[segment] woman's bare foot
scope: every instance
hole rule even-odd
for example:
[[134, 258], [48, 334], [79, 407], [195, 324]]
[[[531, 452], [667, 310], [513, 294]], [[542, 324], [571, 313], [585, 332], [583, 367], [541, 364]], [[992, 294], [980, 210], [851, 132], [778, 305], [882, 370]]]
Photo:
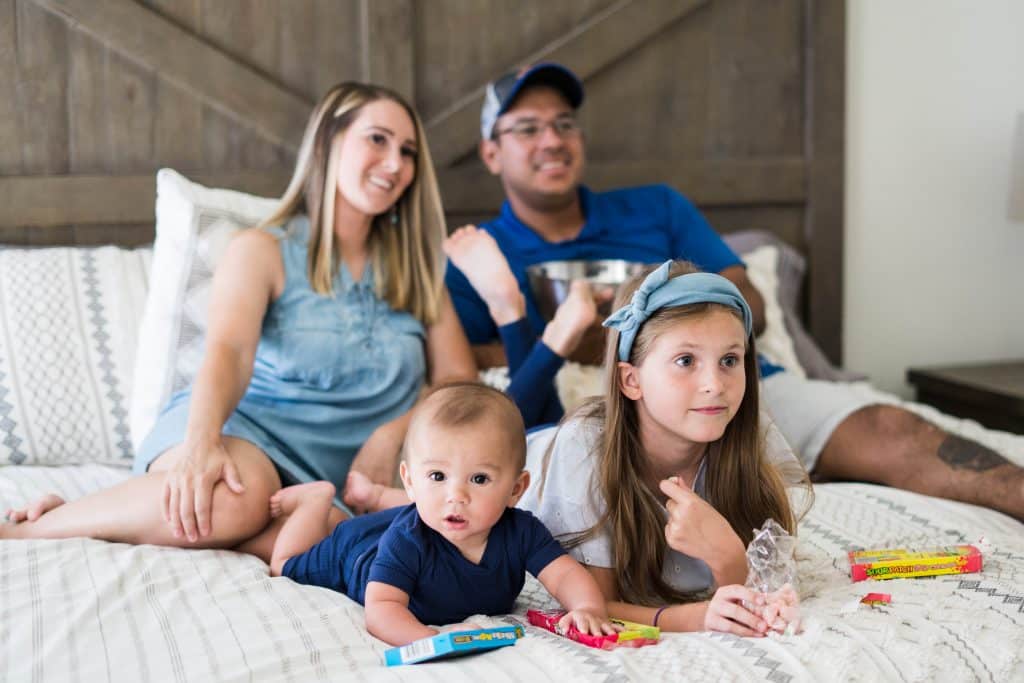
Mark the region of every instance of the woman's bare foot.
[[500, 326], [519, 320], [525, 316], [525, 299], [519, 289], [518, 283], [497, 243], [489, 233], [472, 225], [467, 225], [456, 230], [441, 244], [444, 252], [455, 266], [463, 273], [486, 304], [495, 323]]
[[12, 509], [7, 510], [6, 515], [6, 521], [13, 523], [20, 523], [25, 521], [32, 522], [36, 521], [45, 513], [65, 503], [64, 499], [54, 494], [48, 494], [35, 501], [25, 508], [20, 510]]
[[550, 349], [563, 358], [567, 357], [576, 349], [587, 330], [593, 325], [597, 318], [597, 306], [589, 283], [584, 280], [576, 280], [571, 283], [568, 296], [557, 309], [550, 323], [546, 326], [541, 339]]
[[322, 503], [326, 500], [328, 504], [333, 499], [336, 489], [332, 483], [325, 481], [315, 481], [282, 488], [272, 495], [270, 499], [270, 511], [272, 517], [291, 514], [302, 504], [315, 502]]

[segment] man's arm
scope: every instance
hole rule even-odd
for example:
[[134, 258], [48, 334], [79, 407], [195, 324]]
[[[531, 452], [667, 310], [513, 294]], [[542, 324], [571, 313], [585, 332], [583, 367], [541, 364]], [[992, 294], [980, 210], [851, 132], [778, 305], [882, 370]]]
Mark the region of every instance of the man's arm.
[[745, 267], [738, 265], [725, 268], [718, 274], [730, 280], [738, 288], [750, 307], [753, 318], [753, 329], [755, 337], [761, 334], [765, 328], [765, 314], [764, 301], [760, 293], [750, 281], [747, 276]]

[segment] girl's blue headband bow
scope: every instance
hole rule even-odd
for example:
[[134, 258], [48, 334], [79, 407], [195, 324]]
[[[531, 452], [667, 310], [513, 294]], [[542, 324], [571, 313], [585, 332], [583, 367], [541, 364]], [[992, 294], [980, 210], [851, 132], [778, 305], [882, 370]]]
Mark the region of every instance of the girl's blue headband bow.
[[629, 302], [616, 311], [603, 322], [603, 326], [619, 330], [618, 356], [620, 361], [628, 361], [637, 332], [644, 322], [656, 311], [665, 307], [701, 303], [715, 303], [729, 306], [741, 312], [747, 337], [752, 333], [752, 313], [746, 301], [733, 283], [720, 275], [708, 273], [692, 273], [672, 278], [668, 276], [673, 261], [667, 261], [646, 277]]

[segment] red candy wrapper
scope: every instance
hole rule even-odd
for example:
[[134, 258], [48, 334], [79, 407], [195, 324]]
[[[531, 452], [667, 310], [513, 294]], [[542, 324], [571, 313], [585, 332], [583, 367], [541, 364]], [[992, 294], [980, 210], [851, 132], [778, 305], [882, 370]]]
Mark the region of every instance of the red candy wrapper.
[[887, 604], [891, 604], [891, 595], [882, 593], [868, 593], [859, 601], [863, 604], [872, 605]]
[[566, 633], [557, 627], [560, 619], [565, 615], [565, 611], [550, 611], [528, 610], [527, 615], [529, 623], [593, 648], [608, 650], [623, 647], [638, 647], [657, 644], [660, 638], [660, 629], [656, 627], [617, 619], [608, 619], [611, 623], [621, 626], [624, 630], [612, 635], [592, 635], [579, 632], [573, 624]]

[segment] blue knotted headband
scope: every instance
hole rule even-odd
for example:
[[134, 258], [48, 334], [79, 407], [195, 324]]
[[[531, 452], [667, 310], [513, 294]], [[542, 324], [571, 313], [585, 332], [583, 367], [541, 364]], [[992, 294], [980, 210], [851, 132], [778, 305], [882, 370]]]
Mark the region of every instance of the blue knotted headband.
[[741, 312], [747, 337], [752, 333], [752, 314], [749, 306], [736, 286], [726, 278], [716, 274], [706, 273], [692, 273], [670, 278], [669, 273], [673, 261], [667, 261], [646, 277], [629, 302], [613, 313], [602, 323], [604, 327], [614, 328], [619, 331], [618, 356], [620, 361], [628, 361], [637, 332], [644, 322], [656, 311], [665, 307], [701, 303], [714, 303], [729, 306]]

